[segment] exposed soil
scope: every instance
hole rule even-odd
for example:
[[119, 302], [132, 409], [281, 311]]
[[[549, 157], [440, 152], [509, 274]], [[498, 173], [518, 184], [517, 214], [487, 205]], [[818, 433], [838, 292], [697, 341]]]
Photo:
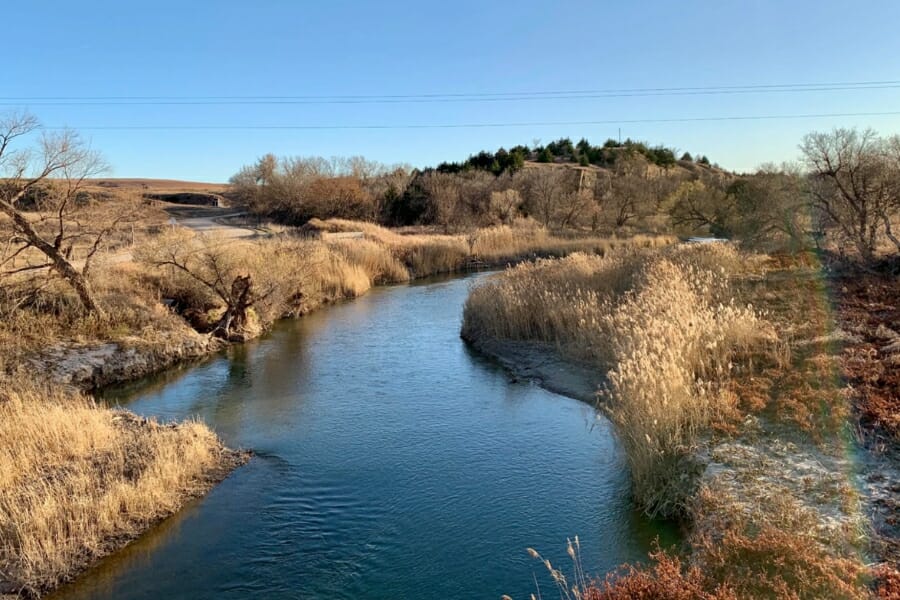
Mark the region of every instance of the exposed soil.
[[135, 380], [181, 363], [202, 358], [223, 347], [223, 342], [210, 336], [185, 331], [161, 336], [151, 343], [136, 338], [131, 342], [88, 345], [62, 344], [48, 348], [29, 360], [30, 366], [37, 372], [43, 373], [53, 383], [85, 391], [95, 390], [113, 384]]
[[227, 191], [227, 183], [200, 182], [176, 180], [139, 178], [107, 178], [105, 179], [89, 179], [85, 181], [87, 188], [130, 190], [141, 192], [156, 191], [173, 193], [178, 192], [204, 192], [219, 193]]

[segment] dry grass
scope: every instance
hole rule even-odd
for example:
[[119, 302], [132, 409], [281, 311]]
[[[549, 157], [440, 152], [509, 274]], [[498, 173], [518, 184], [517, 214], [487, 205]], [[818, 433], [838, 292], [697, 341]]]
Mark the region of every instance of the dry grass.
[[494, 265], [541, 257], [562, 256], [577, 252], [602, 254], [618, 248], [653, 248], [671, 244], [676, 240], [671, 236], [635, 236], [621, 239], [592, 236], [578, 237], [560, 237], [531, 222], [524, 221], [516, 226], [500, 226], [473, 230], [469, 233], [452, 235], [420, 232], [404, 235], [371, 223], [339, 219], [315, 220], [309, 221], [315, 228], [327, 232], [361, 232], [367, 239], [383, 245], [408, 267], [413, 277], [423, 277], [440, 273], [455, 272], [472, 263]]
[[[306, 296], [307, 302], [316, 306], [323, 303], [357, 297], [366, 293], [374, 283], [374, 276], [378, 276], [379, 270], [373, 267], [384, 256], [379, 252], [367, 255], [362, 252], [347, 252], [343, 244], [337, 245], [345, 250], [335, 252], [335, 246], [314, 243], [307, 247], [306, 254], [309, 260], [308, 264], [310, 268], [306, 278], [306, 285], [302, 293]], [[367, 266], [373, 270], [367, 270]]]
[[[578, 538], [567, 544], [567, 552], [573, 563], [569, 576], [530, 548], [528, 554], [542, 562], [557, 587], [560, 597], [569, 600], [754, 600], [759, 598], [805, 600], [862, 600], [875, 597], [886, 598], [898, 581], [895, 572], [885, 566], [871, 571], [854, 555], [841, 556], [823, 544], [814, 534], [815, 517], [789, 501], [775, 498], [769, 506], [759, 508], [771, 514], [764, 520], [754, 515], [730, 512], [726, 502], [708, 490], [701, 490], [698, 502], [714, 505], [694, 508], [705, 516], [690, 539], [691, 552], [686, 559], [681, 559], [675, 549], [650, 552], [650, 564], [625, 564], [610, 573], [602, 580], [592, 580], [585, 572], [581, 562]], [[874, 578], [876, 586], [874, 591], [868, 587]]]
[[161, 304], [151, 285], [146, 280], [145, 273], [135, 264], [100, 266], [92, 275], [93, 288], [107, 313], [103, 318], [83, 314], [78, 299], [69, 287], [58, 279], [50, 279], [40, 288], [21, 292], [13, 286], [0, 288], [0, 345], [4, 349], [0, 356], [0, 372], [10, 372], [20, 366], [31, 355], [61, 344], [84, 345], [108, 342], [120, 342], [128, 338], [154, 339], [163, 334], [177, 335], [191, 332], [187, 324]]
[[[193, 277], [170, 266], [153, 266], [164, 252], [175, 250], [205, 279], [221, 276], [226, 283], [239, 275], [251, 275], [261, 299], [253, 305], [252, 324], [260, 331], [282, 316], [309, 312], [320, 305], [362, 295], [372, 286], [461, 269], [472, 259], [481, 264], [517, 260], [541, 253], [567, 253], [579, 248], [600, 253], [623, 241], [556, 238], [539, 229], [500, 228], [455, 236], [424, 234], [404, 236], [370, 224], [335, 222], [330, 226], [364, 231], [366, 239], [305, 240], [286, 235], [255, 239], [224, 239], [170, 228], [139, 238], [134, 253], [139, 262], [97, 264], [90, 282], [108, 316], [102, 319], [82, 314], [75, 297], [63, 282], [50, 278], [35, 287], [4, 287], [0, 296], [0, 345], [0, 372], [16, 372], [35, 354], [57, 345], [134, 344], [145, 342], [152, 352], [167, 352], [167, 334], [195, 335], [190, 327], [203, 331], [224, 311], [223, 299]], [[207, 488], [208, 474], [222, 462], [223, 450], [215, 436], [200, 423], [167, 426], [98, 407], [85, 397], [6, 381], [0, 383], [0, 582], [35, 593], [53, 587], [99, 557], [144, 531], [149, 525], [178, 509], [186, 498]], [[666, 242], [655, 238], [636, 241], [643, 246]]]
[[[458, 271], [473, 262], [478, 265], [517, 260], [540, 251], [564, 253], [576, 248], [587, 248], [597, 252], [606, 252], [612, 241], [597, 238], [563, 239], [550, 236], [542, 229], [505, 227], [477, 230], [469, 236], [426, 234], [402, 235], [370, 223], [332, 219], [311, 222], [315, 229], [328, 233], [362, 232], [359, 238], [333, 237], [310, 239], [285, 235], [254, 239], [219, 239], [182, 230], [165, 232], [136, 250], [135, 254], [144, 265], [153, 265], [174, 250], [208, 281], [224, 273], [228, 281], [239, 275], [251, 275], [256, 289], [264, 291], [265, 301], [254, 306], [256, 322], [263, 330], [279, 317], [306, 313], [323, 304], [359, 296], [375, 285], [401, 282], [434, 274]], [[171, 267], [160, 268], [146, 266], [145, 279], [150, 282], [156, 296], [174, 299], [176, 307], [199, 331], [208, 331], [225, 309], [222, 302], [194, 278]], [[640, 238], [632, 242], [619, 240], [613, 243], [626, 245], [632, 243], [643, 246], [666, 243], [667, 238]]]
[[692, 527], [684, 557], [672, 552], [653, 552], [651, 566], [625, 565], [605, 579], [562, 595], [580, 598], [739, 598], [852, 599], [892, 597], [900, 579], [888, 563], [871, 570], [860, 561], [869, 542], [868, 520], [841, 458], [851, 399], [838, 377], [842, 345], [853, 337], [835, 328], [820, 275], [802, 264], [749, 260], [724, 246], [712, 250], [685, 247], [623, 260], [625, 268], [606, 258], [576, 256], [512, 270], [472, 292], [464, 326], [468, 336], [487, 335], [560, 342], [561, 351], [593, 360], [610, 374], [604, 407], [625, 447], [638, 501], [662, 514], [680, 513]]
[[605, 394], [605, 410], [626, 450], [635, 494], [649, 514], [673, 515], [684, 511], [686, 501], [693, 491], [691, 481], [701, 473], [693, 461], [698, 443], [718, 414], [733, 409], [733, 398], [722, 390], [732, 369], [732, 360], [774, 340], [774, 332], [750, 309], [711, 302], [714, 283], [708, 271], [663, 260], [646, 265], [639, 275], [635, 293], [628, 295], [611, 315], [611, 342], [615, 359], [609, 375], [610, 385]]
[[[685, 600], [753, 600], [761, 598], [799, 600], [862, 600], [874, 597], [866, 585], [868, 576], [862, 564], [857, 561], [833, 556], [806, 538], [765, 526], [759, 532], [749, 532], [730, 527], [719, 538], [706, 540], [685, 565], [674, 552], [656, 551], [650, 555], [652, 565], [624, 565], [601, 582], [593, 582], [580, 597], [586, 600], [630, 600], [634, 599]], [[884, 587], [892, 582], [886, 576]]]
[[348, 263], [360, 266], [365, 272], [370, 281], [376, 285], [404, 282], [410, 280], [410, 273], [402, 262], [392, 253], [388, 247], [372, 240], [366, 239], [364, 240], [344, 240], [333, 243], [332, 247], [345, 258]]
[[522, 263], [489, 280], [487, 284], [473, 288], [466, 303], [462, 334], [467, 339], [488, 338], [541, 341], [556, 344], [569, 356], [596, 361], [599, 366], [606, 366], [611, 358], [608, 333], [602, 323], [609, 314], [612, 300], [629, 288], [642, 254], [619, 253], [603, 256], [576, 253], [562, 260], [544, 259], [531, 263]]
[[619, 252], [602, 257], [577, 254], [562, 259], [519, 265], [473, 289], [466, 303], [462, 334], [469, 340], [492, 338], [541, 341], [556, 344], [564, 354], [593, 362], [609, 374], [603, 406], [625, 448], [631, 472], [635, 498], [649, 515], [675, 515], [684, 511], [698, 473], [692, 459], [699, 439], [707, 432], [713, 420], [734, 409], [734, 397], [724, 389], [735, 358], [770, 345], [776, 339], [770, 327], [751, 309], [723, 301], [727, 273], [742, 263], [734, 249], [723, 246], [692, 246], [653, 252]]
[[140, 419], [124, 412], [97, 407], [89, 398], [25, 384], [5, 382], [0, 388], [0, 582], [17, 589], [36, 593], [53, 587], [93, 561], [144, 531], [149, 525], [177, 510], [187, 498], [207, 490], [214, 470], [221, 468], [224, 454], [220, 442], [207, 427], [195, 421], [173, 426]]
[[704, 486], [697, 494], [692, 507], [694, 526], [689, 542], [691, 547], [691, 564], [700, 568], [708, 582], [724, 582], [742, 598], [789, 598], [808, 599], [829, 598], [853, 600], [869, 597], [868, 583], [871, 575], [863, 564], [854, 545], [847, 542], [848, 532], [822, 525], [816, 510], [794, 498], [790, 489], [765, 498], [734, 497], [732, 492], [720, 488]]

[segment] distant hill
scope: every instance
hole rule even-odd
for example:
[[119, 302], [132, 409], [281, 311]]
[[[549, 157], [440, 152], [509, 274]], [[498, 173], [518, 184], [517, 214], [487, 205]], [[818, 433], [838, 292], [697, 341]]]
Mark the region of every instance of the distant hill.
[[137, 178], [106, 178], [102, 179], [90, 179], [85, 182], [87, 188], [111, 190], [133, 190], [145, 194], [159, 193], [163, 194], [190, 193], [205, 193], [220, 194], [227, 191], [228, 185], [224, 183], [216, 183], [161, 179]]

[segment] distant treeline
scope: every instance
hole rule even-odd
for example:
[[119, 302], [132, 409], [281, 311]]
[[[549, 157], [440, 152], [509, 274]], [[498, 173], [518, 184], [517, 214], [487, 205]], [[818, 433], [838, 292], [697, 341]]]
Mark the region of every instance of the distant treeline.
[[[518, 219], [531, 219], [550, 229], [568, 228], [612, 231], [638, 227], [652, 232], [671, 228], [667, 201], [683, 183], [702, 181], [704, 186], [721, 188], [729, 176], [702, 163], [662, 160], [659, 156], [671, 156], [671, 152], [634, 142], [597, 148], [585, 142], [576, 146], [561, 140], [541, 148], [540, 153], [556, 150], [561, 157], [551, 163], [523, 159], [536, 153], [524, 147], [473, 156], [466, 164], [449, 167], [445, 164], [422, 170], [401, 166], [387, 166], [358, 157], [346, 159], [284, 158], [266, 155], [231, 178], [231, 195], [256, 213], [286, 224], [300, 225], [313, 218], [341, 218], [371, 221], [388, 226], [436, 225], [448, 230], [511, 223]], [[582, 168], [566, 158], [590, 151], [606, 160], [604, 168]], [[479, 165], [493, 166], [502, 160], [503, 168], [483, 168]]]
[[[524, 167], [526, 161], [545, 163], [576, 163], [582, 166], [592, 165], [607, 168], [614, 166], [618, 160], [639, 155], [646, 159], [649, 163], [666, 168], [676, 164], [676, 150], [662, 145], [650, 146], [646, 143], [629, 139], [622, 142], [609, 138], [602, 146], [592, 145], [585, 137], [574, 144], [570, 138], [561, 138], [545, 145], [537, 144], [533, 147], [522, 145], [513, 146], [508, 150], [501, 148], [495, 152], [483, 151], [471, 156], [463, 162], [444, 162], [438, 165], [436, 171], [444, 173], [457, 173], [468, 170], [477, 170], [488, 171], [496, 175], [504, 173], [514, 173]], [[697, 162], [709, 166], [711, 161], [704, 155], [697, 158]], [[694, 158], [686, 151], [681, 157], [682, 161], [693, 162]]]
[[767, 165], [748, 175], [723, 171], [703, 156], [695, 159], [686, 152], [676, 161], [674, 149], [627, 140], [620, 144], [612, 139], [597, 147], [584, 140], [574, 144], [566, 138], [532, 148], [520, 146], [475, 154], [462, 163], [445, 163], [424, 170], [384, 165], [363, 159], [282, 158], [266, 155], [231, 178], [231, 195], [256, 213], [286, 224], [301, 225], [313, 217], [361, 219], [389, 226], [430, 225], [452, 230], [532, 220], [548, 228], [624, 233], [638, 231], [655, 233], [704, 234], [734, 238], [750, 244], [798, 248], [822, 243], [850, 251], [870, 262], [886, 248], [900, 248], [900, 136], [882, 137], [872, 131], [837, 129], [828, 133], [812, 133], [803, 138], [799, 164]]

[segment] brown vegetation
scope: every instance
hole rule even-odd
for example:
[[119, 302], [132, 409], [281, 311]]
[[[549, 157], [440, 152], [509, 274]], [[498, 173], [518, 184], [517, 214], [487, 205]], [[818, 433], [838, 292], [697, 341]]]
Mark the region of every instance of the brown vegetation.
[[[257, 215], [306, 228], [238, 240], [138, 222], [149, 213], [136, 199], [109, 196], [120, 184], [89, 180], [102, 163], [72, 132], [42, 138], [36, 164], [9, 144], [37, 126], [31, 116], [15, 114], [0, 125], [0, 280], [0, 371], [27, 377], [48, 351], [111, 344], [165, 357], [188, 338], [243, 340], [261, 333], [277, 319], [365, 293], [371, 286], [473, 268], [570, 255], [566, 259], [526, 262], [474, 289], [466, 305], [463, 336], [472, 341], [494, 338], [537, 341], [554, 345], [570, 358], [591, 362], [608, 375], [601, 404], [625, 447], [636, 500], [648, 514], [686, 517], [693, 525], [688, 559], [658, 551], [652, 567], [626, 567], [603, 582], [589, 584], [576, 564], [577, 592], [563, 580], [562, 595], [579, 598], [866, 597], [866, 573], [856, 556], [863, 548], [858, 497], [846, 481], [840, 443], [854, 404], [867, 448], [889, 456], [898, 443], [898, 294], [895, 279], [853, 278], [838, 281], [840, 331], [823, 299], [828, 283], [802, 253], [779, 262], [740, 253], [731, 244], [657, 249], [675, 240], [671, 236], [612, 236], [636, 231], [725, 236], [745, 247], [794, 251], [816, 246], [857, 259], [871, 273], [881, 255], [900, 252], [900, 141], [845, 129], [806, 137], [802, 147], [807, 173], [781, 166], [741, 177], [643, 144], [593, 146], [561, 139], [530, 155], [521, 148], [421, 171], [355, 159], [277, 159], [269, 154], [234, 176], [227, 191]], [[202, 490], [227, 454], [210, 432], [196, 422], [167, 427], [96, 407], [88, 400], [21, 383], [0, 384], [0, 582], [35, 592], [51, 587]], [[888, 537], [897, 532], [895, 486], [875, 527]], [[159, 182], [152, 192], [222, 192], [214, 185]], [[897, 572], [883, 567], [874, 588], [885, 597], [897, 592]], [[375, 223], [421, 226], [416, 232], [389, 230]], [[854, 385], [855, 394], [840, 384], [841, 373]], [[889, 543], [877, 552], [897, 552]]]
[[[557, 238], [536, 227], [478, 230], [469, 235], [401, 235], [367, 223], [332, 221], [321, 223], [322, 229], [363, 231], [364, 238], [311, 239], [295, 235], [240, 239], [219, 238], [178, 228], [162, 230], [139, 241], [132, 252], [139, 262], [100, 261], [90, 274], [93, 293], [104, 310], [99, 314], [85, 314], [70, 287], [55, 279], [30, 292], [29, 301], [0, 303], [5, 317], [0, 335], [4, 344], [3, 371], [26, 375], [49, 349], [58, 346], [83, 347], [111, 343], [161, 357], [159, 366], [167, 365], [166, 355], [196, 331], [239, 340], [259, 333], [281, 316], [303, 314], [322, 304], [362, 295], [373, 285], [466, 268], [471, 259], [479, 265], [518, 260], [539, 253], [564, 253], [578, 248], [603, 252], [612, 245], [668, 243], [668, 239], [607, 240], [595, 238]], [[0, 483], [0, 571], [5, 582], [18, 589], [38, 592], [52, 587], [178, 508], [184, 499], [207, 488], [208, 479], [228, 456], [213, 435], [199, 423], [164, 426], [93, 406], [88, 399], [6, 382], [0, 386], [0, 439], [0, 471], [11, 480]]]
[[862, 131], [837, 129], [829, 134], [815, 133], [806, 136], [801, 147], [811, 175], [809, 188], [813, 206], [820, 211], [827, 224], [837, 230], [840, 237], [851, 244], [865, 264], [873, 262], [883, 236], [893, 244], [895, 252], [900, 252], [900, 241], [893, 229], [894, 221], [900, 214], [900, 137], [881, 138], [872, 130]]
[[140, 418], [126, 412], [101, 408], [88, 398], [18, 381], [0, 385], [0, 591], [39, 593], [67, 580], [100, 557], [124, 545], [154, 523], [178, 510], [188, 498], [201, 494], [242, 458], [225, 450], [214, 434], [205, 426], [194, 421], [171, 426]]
[[[94, 257], [106, 235], [128, 216], [127, 212], [112, 218], [110, 222], [93, 228], [70, 227], [80, 203], [79, 194], [85, 179], [103, 170], [106, 166], [98, 154], [90, 150], [74, 132], [67, 131], [57, 134], [45, 134], [41, 137], [36, 161], [28, 151], [14, 148], [16, 141], [38, 129], [38, 121], [29, 115], [14, 113], [0, 120], [0, 165], [6, 172], [0, 186], [0, 212], [11, 221], [10, 233], [3, 242], [5, 247], [0, 260], [0, 278], [44, 270], [52, 270], [72, 287], [86, 312], [97, 314], [102, 312], [92, 292], [88, 274]], [[88, 237], [88, 249], [79, 268], [72, 259], [71, 252], [75, 242], [82, 242]], [[16, 267], [16, 259], [24, 254], [25, 264]], [[28, 209], [36, 213], [36, 217], [25, 213]], [[28, 260], [36, 255], [39, 260]]]
[[[735, 306], [720, 296], [723, 285], [717, 270], [734, 267], [739, 260], [731, 247], [718, 245], [674, 248], [661, 252], [616, 253], [606, 257], [575, 255], [560, 260], [521, 265], [475, 288], [466, 303], [462, 337], [475, 341], [486, 338], [532, 340], [552, 343], [571, 356], [591, 361], [608, 374], [609, 382], [602, 404], [626, 450], [636, 501], [650, 514], [672, 515], [682, 512], [696, 482], [697, 468], [692, 459], [700, 436], [731, 404], [731, 396], [724, 388], [734, 359], [774, 340], [773, 331], [751, 310]], [[716, 273], [706, 266], [717, 265]]]
[[859, 416], [867, 434], [896, 444], [900, 442], [900, 281], [897, 277], [870, 275], [835, 279], [833, 286], [837, 301], [838, 317], [845, 328], [862, 339], [857, 343], [851, 344], [844, 350], [843, 363], [844, 373], [855, 389]]
[[[603, 581], [581, 589], [581, 598], [659, 597], [664, 598], [866, 598], [889, 591], [895, 573], [886, 565], [870, 570], [860, 562], [860, 553], [871, 550], [883, 557], [893, 556], [877, 537], [867, 540], [860, 499], [847, 475], [844, 442], [852, 396], [839, 378], [843, 343], [853, 339], [836, 327], [827, 301], [826, 280], [803, 256], [778, 260], [741, 255], [724, 245], [675, 247], [644, 254], [612, 254], [603, 258], [578, 255], [516, 267], [473, 289], [466, 307], [463, 334], [468, 339], [501, 338], [550, 342], [571, 358], [591, 361], [608, 373], [609, 383], [600, 400], [625, 448], [637, 501], [651, 513], [682, 514], [691, 527], [686, 559], [672, 553], [656, 553], [651, 567], [626, 566]], [[887, 287], [870, 285], [861, 303], [879, 317], [867, 327], [877, 348], [887, 357], [890, 344], [885, 323], [893, 312], [873, 298], [888, 299]], [[868, 381], [878, 386], [890, 370], [868, 368]], [[878, 526], [894, 527], [889, 510]]]

